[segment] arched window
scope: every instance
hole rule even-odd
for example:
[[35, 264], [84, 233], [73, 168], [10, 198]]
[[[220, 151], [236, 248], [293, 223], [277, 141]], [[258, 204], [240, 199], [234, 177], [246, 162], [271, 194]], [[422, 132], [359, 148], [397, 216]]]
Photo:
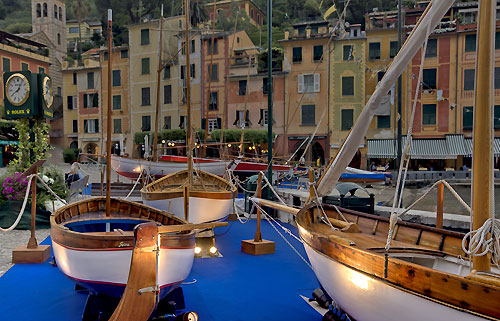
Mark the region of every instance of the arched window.
[[57, 37], [58, 45], [62, 44], [61, 43], [61, 34], [59, 33], [58, 32]]
[[48, 9], [47, 8], [47, 3], [43, 3], [43, 17], [47, 17], [47, 13]]
[[36, 15], [37, 19], [39, 17], [41, 17], [41, 5], [39, 2], [36, 6]]
[[63, 8], [59, 7], [59, 20], [62, 21], [62, 9]]
[[58, 19], [56, 18], [58, 18], [58, 12], [57, 5], [54, 5], [54, 18]]

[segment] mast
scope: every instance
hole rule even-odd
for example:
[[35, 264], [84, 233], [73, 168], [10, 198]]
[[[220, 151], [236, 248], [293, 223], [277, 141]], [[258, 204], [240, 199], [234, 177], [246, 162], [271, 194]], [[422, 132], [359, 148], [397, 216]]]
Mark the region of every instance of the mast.
[[108, 105], [107, 116], [107, 142], [106, 149], [107, 147], [106, 156], [107, 163], [106, 166], [106, 216], [110, 216], [111, 203], [110, 198], [111, 174], [111, 115], [112, 93], [111, 79], [112, 75], [112, 10], [108, 8], [108, 85], [108, 97], [107, 101]]
[[[492, 211], [492, 194], [493, 188], [492, 171], [493, 159], [492, 150], [493, 134], [492, 125], [493, 85], [494, 47], [495, 25], [496, 1], [490, 0], [481, 0], [479, 3], [479, 17], [477, 25], [477, 42], [476, 79], [474, 117], [473, 152], [473, 164], [472, 200], [473, 230], [480, 228], [491, 215]], [[490, 268], [491, 254], [480, 256], [473, 256], [473, 270], [490, 272]]]
[[160, 84], [161, 80], [162, 62], [162, 33], [163, 11], [163, 3], [161, 6], [160, 27], [159, 32], [159, 52], [157, 76], [157, 86], [156, 99], [155, 122], [154, 140], [153, 147], [153, 155], [152, 160], [157, 162], [157, 154], [158, 134], [159, 116]]
[[267, 17], [268, 29], [267, 27], [268, 35], [268, 55], [267, 59], [268, 69], [268, 125], [268, 169], [267, 174], [269, 182], [272, 182], [272, 157], [273, 153], [272, 138], [273, 100], [273, 94], [272, 90], [273, 86], [272, 75], [272, 0], [267, 0]]
[[[397, 112], [396, 114], [397, 122], [397, 170], [402, 164], [402, 75], [400, 75], [397, 82]], [[402, 44], [402, 20], [403, 22], [402, 15], [402, 0], [398, 0], [398, 52], [401, 48]], [[399, 200], [400, 190], [397, 190], [397, 195], [398, 199], [396, 200], [396, 204], [400, 204]], [[403, 187], [400, 185], [400, 189]]]
[[216, 0], [214, 2], [213, 16], [212, 27], [212, 33], [211, 40], [212, 46], [210, 62], [208, 73], [208, 99], [205, 114], [205, 125], [204, 138], [203, 153], [203, 157], [206, 157], [207, 142], [209, 122], [208, 118], [209, 114], [209, 109], [212, 95], [211, 94], [211, 82], [213, 70], [212, 71], [214, 48], [215, 29], [216, 7]]
[[190, 98], [190, 57], [189, 34], [189, 0], [184, 0], [185, 6], [185, 35], [186, 65], [186, 92], [187, 114], [187, 119], [186, 140], [188, 164], [188, 185], [191, 186], [192, 184], [192, 157], [191, 134], [191, 121]]

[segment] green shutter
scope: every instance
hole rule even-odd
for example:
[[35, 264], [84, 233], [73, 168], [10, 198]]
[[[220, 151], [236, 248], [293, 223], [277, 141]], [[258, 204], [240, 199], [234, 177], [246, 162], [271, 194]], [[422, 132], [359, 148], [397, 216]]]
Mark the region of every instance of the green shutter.
[[353, 125], [353, 109], [343, 109], [341, 112], [341, 130], [346, 131], [346, 130], [350, 130]]
[[149, 44], [149, 29], [142, 29], [141, 32], [141, 45], [145, 45]]
[[476, 51], [476, 35], [474, 34], [470, 35], [466, 35], [465, 38], [465, 52], [472, 52]]
[[422, 119], [422, 124], [425, 125], [435, 125], [436, 123], [436, 104], [423, 104]]
[[148, 58], [142, 58], [141, 61], [142, 66], [142, 70], [141, 70], [143, 75], [145, 74], [149, 74], [150, 72], [150, 59]]
[[121, 95], [113, 95], [112, 100], [113, 98], [113, 102], [112, 109], [115, 110], [121, 110]]
[[473, 126], [473, 107], [471, 106], [464, 106], [463, 109], [463, 130], [472, 130]]
[[342, 95], [345, 96], [353, 96], [354, 94], [354, 77], [350, 76], [352, 77], [342, 77]]

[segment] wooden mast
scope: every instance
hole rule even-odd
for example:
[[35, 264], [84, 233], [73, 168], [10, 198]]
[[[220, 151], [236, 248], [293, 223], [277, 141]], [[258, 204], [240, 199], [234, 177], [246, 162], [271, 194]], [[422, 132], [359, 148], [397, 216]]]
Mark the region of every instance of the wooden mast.
[[108, 8], [108, 85], [108, 97], [107, 101], [108, 105], [107, 116], [107, 142], [106, 149], [107, 147], [106, 158], [107, 163], [106, 166], [106, 216], [110, 216], [111, 203], [110, 198], [111, 174], [111, 115], [112, 93], [111, 81], [112, 73], [112, 10]]
[[208, 98], [207, 105], [205, 113], [205, 127], [204, 136], [203, 153], [203, 157], [206, 157], [207, 140], [208, 132], [208, 128], [209, 120], [208, 120], [210, 104], [212, 99], [211, 90], [211, 80], [213, 76], [213, 72], [212, 68], [213, 64], [214, 44], [215, 34], [215, 19], [217, 11], [216, 10], [216, 0], [214, 1], [213, 18], [212, 24], [211, 49], [211, 55], [209, 68], [208, 73]]
[[163, 3], [161, 6], [160, 27], [159, 30], [159, 51], [157, 77], [157, 87], [156, 98], [155, 121], [155, 129], [154, 136], [153, 151], [153, 155], [152, 160], [157, 162], [157, 156], [158, 134], [159, 117], [160, 93], [160, 88], [162, 65], [162, 33], [163, 11]]
[[[473, 152], [473, 174], [472, 197], [473, 230], [480, 228], [491, 215], [492, 211], [492, 194], [493, 184], [491, 172], [492, 166], [492, 144], [493, 140], [492, 129], [492, 114], [491, 110], [493, 102], [493, 87], [494, 45], [496, 1], [490, 0], [481, 0], [479, 3], [479, 17], [477, 25], [477, 47], [475, 100], [474, 117]], [[483, 256], [473, 256], [473, 269], [477, 271], [490, 271], [490, 266], [491, 256], [488, 254]]]
[[192, 186], [192, 162], [191, 129], [191, 121], [190, 98], [190, 55], [189, 32], [189, 0], [184, 0], [185, 6], [185, 34], [186, 66], [186, 92], [187, 114], [187, 121], [186, 138], [188, 165], [188, 186]]

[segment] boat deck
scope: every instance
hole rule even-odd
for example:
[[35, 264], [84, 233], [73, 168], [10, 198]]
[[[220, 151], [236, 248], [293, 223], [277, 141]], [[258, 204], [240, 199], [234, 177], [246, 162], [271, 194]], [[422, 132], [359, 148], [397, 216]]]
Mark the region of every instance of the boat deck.
[[[276, 241], [276, 254], [253, 256], [241, 252], [241, 240], [254, 238], [257, 221], [251, 221], [243, 225], [236, 220], [229, 229], [225, 227], [216, 229], [217, 245], [224, 257], [219, 258], [195, 259], [192, 270], [183, 287], [187, 308], [198, 313], [202, 321], [212, 321], [229, 320], [233, 321], [276, 320], [321, 320], [321, 315], [308, 305], [299, 295], [310, 297], [313, 290], [319, 286], [312, 270], [300, 259], [267, 222], [262, 222], [262, 234], [264, 239]], [[59, 272], [57, 268], [47, 262], [43, 264], [16, 264], [0, 278], [0, 311], [2, 311], [2, 320], [45, 320], [64, 321], [81, 320], [82, 313], [87, 296], [85, 292], [75, 292], [73, 283]], [[305, 257], [304, 247], [297, 241], [288, 235], [287, 240]], [[297, 236], [297, 228], [286, 225]], [[42, 244], [50, 244], [50, 239], [46, 239]]]

